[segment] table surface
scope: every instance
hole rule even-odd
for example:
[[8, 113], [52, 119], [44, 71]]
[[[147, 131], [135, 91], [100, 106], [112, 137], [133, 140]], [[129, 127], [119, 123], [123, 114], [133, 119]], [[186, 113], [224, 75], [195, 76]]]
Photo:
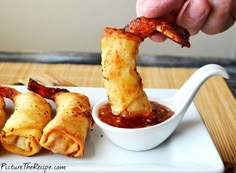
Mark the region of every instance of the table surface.
[[[203, 119], [221, 157], [224, 163], [231, 166], [236, 167], [236, 136], [235, 138], [236, 130], [236, 102], [235, 98], [224, 79], [220, 77], [212, 77], [204, 83], [195, 97], [194, 101]], [[42, 75], [44, 74], [56, 76], [72, 83], [79, 87], [103, 87], [102, 74], [100, 65], [69, 64], [57, 64], [35, 63], [23, 63], [1, 62], [0, 65], [0, 81], [1, 85], [9, 85], [14, 84], [23, 79], [24, 80], [36, 75]], [[144, 67], [138, 66], [138, 71], [141, 75], [144, 88], [175, 88], [173, 89], [180, 88], [196, 69], [196, 68], [166, 67]]]

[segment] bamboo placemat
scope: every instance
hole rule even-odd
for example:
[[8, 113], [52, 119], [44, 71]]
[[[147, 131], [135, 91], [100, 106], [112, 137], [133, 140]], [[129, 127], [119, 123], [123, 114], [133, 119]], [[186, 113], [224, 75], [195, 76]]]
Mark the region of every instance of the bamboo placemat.
[[[199, 111], [220, 154], [223, 161], [233, 164], [236, 168], [236, 101], [223, 78], [217, 77], [213, 77], [205, 83], [197, 94], [194, 100]], [[22, 79], [28, 78], [34, 75], [49, 74], [62, 78], [80, 87], [103, 87], [101, 67], [96, 65], [87, 65], [65, 64], [44, 64], [22, 63], [0, 63], [0, 84], [13, 84]], [[138, 70], [142, 78], [143, 82], [145, 88], [180, 88], [182, 85], [196, 69], [176, 68], [145, 67], [138, 67]]]

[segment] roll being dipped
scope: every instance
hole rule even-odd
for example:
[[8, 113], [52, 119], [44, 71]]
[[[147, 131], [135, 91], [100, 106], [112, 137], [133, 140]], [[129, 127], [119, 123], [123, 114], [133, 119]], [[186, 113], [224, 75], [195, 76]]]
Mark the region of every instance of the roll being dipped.
[[140, 43], [146, 38], [156, 33], [160, 33], [174, 41], [179, 44], [183, 47], [190, 47], [189, 37], [190, 35], [186, 29], [181, 27], [174, 23], [163, 18], [154, 18], [138, 17], [132, 21], [122, 29], [116, 28], [112, 28], [106, 27], [103, 34], [101, 38], [102, 62], [102, 71], [106, 93], [108, 97], [109, 103], [111, 106], [111, 110], [114, 115], [120, 115], [128, 117], [143, 116], [147, 116], [152, 112], [152, 107], [143, 89], [142, 81], [140, 76], [136, 68], [136, 62]]
[[46, 98], [51, 99], [55, 102], [56, 108], [56, 114], [54, 119], [47, 124], [43, 131], [43, 135], [40, 141], [41, 146], [47, 149], [52, 151], [53, 153], [57, 153], [65, 155], [72, 157], [79, 157], [83, 156], [85, 147], [85, 141], [87, 136], [91, 121], [91, 109], [88, 97], [82, 94], [74, 92], [70, 92], [64, 89], [54, 88], [50, 88], [39, 84], [31, 79], [28, 84], [28, 89], [41, 95]]
[[1, 132], [0, 139], [3, 147], [8, 151], [17, 154], [25, 156], [32, 156], [40, 151], [41, 147], [39, 142], [41, 138], [43, 129], [46, 125], [51, 119], [51, 115], [52, 113], [50, 104], [40, 95], [32, 92], [21, 93], [14, 89], [9, 87], [1, 86], [0, 89], [0, 94], [2, 97], [6, 97], [12, 100], [15, 105], [14, 111], [13, 113], [6, 122]]
[[143, 114], [147, 114], [151, 112], [151, 106], [147, 97], [143, 89], [142, 81], [140, 76], [136, 69], [136, 60], [139, 46], [143, 39], [135, 35], [125, 32], [121, 29], [109, 28], [105, 28], [104, 33], [101, 39], [102, 53], [102, 71], [103, 75], [104, 83], [109, 100], [112, 109], [112, 113], [117, 115], [120, 114], [130, 115]]

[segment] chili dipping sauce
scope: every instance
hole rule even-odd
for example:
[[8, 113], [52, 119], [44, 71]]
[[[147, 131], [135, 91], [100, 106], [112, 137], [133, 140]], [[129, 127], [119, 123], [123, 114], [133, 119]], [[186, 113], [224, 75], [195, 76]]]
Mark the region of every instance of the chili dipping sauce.
[[111, 110], [111, 106], [110, 103], [105, 104], [99, 108], [99, 115], [100, 120], [112, 126], [123, 128], [139, 128], [151, 126], [158, 124], [166, 120], [171, 117], [174, 113], [172, 110], [167, 107], [156, 102], [151, 101], [152, 111], [149, 116], [145, 115], [146, 116], [141, 115], [131, 116], [133, 117], [118, 115], [114, 115]]

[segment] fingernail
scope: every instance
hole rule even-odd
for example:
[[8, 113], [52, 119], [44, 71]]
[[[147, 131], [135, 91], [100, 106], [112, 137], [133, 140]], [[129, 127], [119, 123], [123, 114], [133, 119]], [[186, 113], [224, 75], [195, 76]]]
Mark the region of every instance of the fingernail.
[[159, 3], [159, 2], [155, 0], [151, 0], [147, 1], [146, 0], [142, 2], [143, 7], [146, 9], [152, 9], [157, 7]]
[[202, 5], [198, 4], [197, 5], [198, 1], [192, 1], [193, 3], [190, 2], [188, 12], [189, 10], [189, 16], [194, 19], [202, 18], [204, 15], [205, 17], [205, 15], [207, 11], [205, 8], [202, 8]]
[[153, 16], [153, 12], [152, 12], [155, 8], [156, 10], [157, 2], [158, 1], [150, 0], [140, 0], [138, 1], [137, 2], [136, 7], [136, 11], [138, 16], [154, 17], [156, 16]]
[[175, 0], [167, 1], [167, 3], [163, 3], [163, 0], [138, 0], [136, 6], [136, 10], [138, 15], [142, 15], [146, 17], [156, 17], [161, 16], [167, 13], [173, 9], [170, 9], [170, 7], [173, 7], [173, 4], [176, 4]]

